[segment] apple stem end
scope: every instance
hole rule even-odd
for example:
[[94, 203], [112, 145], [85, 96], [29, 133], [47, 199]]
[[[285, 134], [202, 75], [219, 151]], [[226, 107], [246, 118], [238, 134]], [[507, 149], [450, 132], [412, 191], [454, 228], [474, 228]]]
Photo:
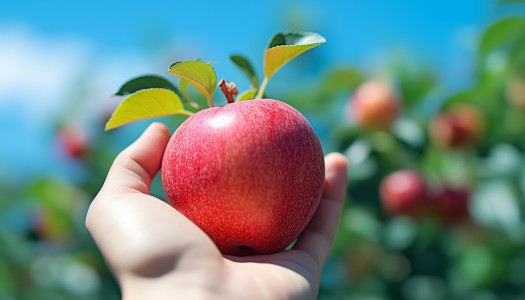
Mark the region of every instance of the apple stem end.
[[218, 85], [220, 86], [222, 92], [223, 92], [227, 99], [228, 103], [232, 103], [235, 102], [234, 95], [235, 97], [238, 93], [238, 90], [234, 82], [228, 82], [223, 79], [222, 78]]

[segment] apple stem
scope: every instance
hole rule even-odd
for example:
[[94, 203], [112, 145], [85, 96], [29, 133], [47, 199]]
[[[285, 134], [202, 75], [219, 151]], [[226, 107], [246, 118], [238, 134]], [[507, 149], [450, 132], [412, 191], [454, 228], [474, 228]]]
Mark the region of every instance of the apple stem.
[[264, 95], [265, 90], [268, 83], [268, 79], [266, 76], [263, 81], [255, 98], [256, 99], [261, 99]]
[[223, 92], [227, 99], [228, 103], [232, 103], [235, 102], [234, 95], [235, 97], [238, 93], [238, 90], [234, 82], [228, 82], [223, 79], [222, 78], [218, 85], [220, 86], [222, 92]]

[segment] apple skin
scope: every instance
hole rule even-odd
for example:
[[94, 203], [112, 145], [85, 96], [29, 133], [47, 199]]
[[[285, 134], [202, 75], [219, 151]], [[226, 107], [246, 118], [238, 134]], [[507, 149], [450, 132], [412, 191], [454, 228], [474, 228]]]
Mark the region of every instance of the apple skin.
[[442, 187], [431, 196], [431, 207], [437, 218], [447, 225], [453, 225], [469, 219], [470, 217], [468, 208], [469, 204], [470, 193], [468, 190], [460, 188]]
[[357, 88], [353, 95], [347, 104], [346, 111], [346, 116], [350, 122], [360, 127], [372, 130], [385, 130], [389, 128], [391, 124], [398, 116], [400, 112], [400, 103], [393, 88], [387, 83], [380, 81], [368, 81]]
[[294, 241], [308, 224], [318, 206], [324, 186], [324, 155], [318, 138], [308, 121], [295, 109], [280, 101], [268, 99], [258, 99], [233, 103], [203, 110], [191, 116], [174, 132], [166, 148], [161, 166], [162, 180], [166, 196], [172, 206], [196, 224], [212, 239], [222, 253], [238, 256], [273, 253], [284, 249]]
[[483, 114], [474, 106], [467, 104], [456, 104], [446, 111], [436, 115], [431, 122], [429, 130], [430, 136], [434, 143], [445, 148], [460, 148], [470, 146], [476, 144], [480, 138], [482, 133], [484, 122]]
[[403, 169], [390, 174], [382, 180], [380, 187], [380, 193], [382, 206], [386, 213], [390, 215], [406, 215], [414, 217], [418, 217], [422, 215], [428, 203], [428, 190], [427, 185], [423, 177], [416, 171], [407, 169]]

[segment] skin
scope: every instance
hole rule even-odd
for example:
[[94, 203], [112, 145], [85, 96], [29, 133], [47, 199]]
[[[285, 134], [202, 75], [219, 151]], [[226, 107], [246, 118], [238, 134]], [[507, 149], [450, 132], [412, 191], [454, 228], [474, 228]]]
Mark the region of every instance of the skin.
[[208, 236], [193, 223], [167, 203], [149, 195], [151, 181], [159, 170], [163, 153], [171, 134], [164, 125], [153, 123], [139, 139], [117, 156], [109, 172], [104, 185], [90, 206], [86, 219], [86, 226], [100, 250], [120, 286], [123, 299], [315, 299], [318, 293], [322, 268], [331, 247], [339, 220], [346, 192], [347, 161], [341, 154], [330, 154], [325, 157], [325, 187], [320, 204], [313, 218], [292, 249], [268, 255], [238, 257], [222, 255]]

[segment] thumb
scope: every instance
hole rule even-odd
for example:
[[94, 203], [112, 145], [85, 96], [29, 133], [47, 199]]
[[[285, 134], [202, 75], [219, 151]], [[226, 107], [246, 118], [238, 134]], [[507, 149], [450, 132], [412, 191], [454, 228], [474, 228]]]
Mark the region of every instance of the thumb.
[[103, 187], [104, 190], [110, 190], [113, 192], [124, 192], [137, 191], [141, 193], [149, 194], [151, 182], [160, 168], [163, 154], [170, 137], [170, 133], [166, 126], [160, 123], [152, 123], [136, 141], [120, 153], [115, 160], [109, 172]]

